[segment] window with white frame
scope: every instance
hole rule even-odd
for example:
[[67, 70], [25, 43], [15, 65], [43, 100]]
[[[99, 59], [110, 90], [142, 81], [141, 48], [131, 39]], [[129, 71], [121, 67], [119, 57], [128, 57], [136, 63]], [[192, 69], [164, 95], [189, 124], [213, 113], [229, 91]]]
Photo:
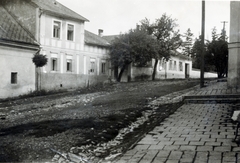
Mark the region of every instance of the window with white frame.
[[90, 61], [90, 73], [94, 73], [95, 71], [95, 64], [96, 60], [93, 58], [91, 58]]
[[72, 59], [67, 59], [66, 68], [66, 69], [68, 72], [72, 72]]
[[177, 70], [177, 63], [178, 62], [174, 61], [174, 65], [173, 70]]
[[179, 71], [183, 71], [183, 63], [181, 62], [179, 62]]
[[52, 65], [51, 70], [53, 71], [57, 71], [57, 58], [51, 58], [51, 67]]
[[53, 24], [53, 38], [57, 38], [60, 39], [61, 29], [61, 22], [59, 21], [54, 21]]
[[74, 25], [68, 24], [67, 27], [67, 40], [72, 41], [74, 40]]
[[170, 60], [169, 63], [169, 70], [172, 70], [173, 64], [172, 62], [174, 61]]
[[163, 70], [163, 65], [164, 61], [162, 60], [160, 60], [159, 63], [159, 71]]

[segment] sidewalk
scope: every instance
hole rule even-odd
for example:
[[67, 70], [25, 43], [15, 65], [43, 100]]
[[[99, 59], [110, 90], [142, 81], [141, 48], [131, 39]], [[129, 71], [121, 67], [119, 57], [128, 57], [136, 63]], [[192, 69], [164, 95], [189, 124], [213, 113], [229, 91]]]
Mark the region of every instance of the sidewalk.
[[[129, 150], [122, 156], [115, 161], [115, 163], [236, 163], [240, 162], [240, 149], [235, 142], [233, 142], [236, 124], [233, 124], [231, 120], [232, 112], [231, 104], [185, 104], [176, 111], [176, 112], [166, 119], [145, 136], [142, 140], [138, 142], [134, 148]], [[238, 94], [237, 90], [228, 90], [227, 87], [226, 82], [212, 82], [206, 87], [194, 91], [190, 91], [190, 95], [215, 95], [234, 94]]]

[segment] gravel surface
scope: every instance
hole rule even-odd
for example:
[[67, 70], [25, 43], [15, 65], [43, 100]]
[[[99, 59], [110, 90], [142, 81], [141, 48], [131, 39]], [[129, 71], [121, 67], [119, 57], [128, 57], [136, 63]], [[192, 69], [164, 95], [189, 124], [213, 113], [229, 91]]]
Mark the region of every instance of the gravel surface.
[[116, 156], [134, 144], [142, 135], [150, 130], [154, 125], [168, 116], [177, 109], [181, 105], [179, 103], [168, 105], [158, 106], [147, 106], [150, 102], [170, 93], [182, 90], [198, 85], [199, 81], [195, 80], [163, 80], [159, 81], [152, 81], [124, 83], [117, 83], [94, 87], [90, 89], [81, 89], [57, 94], [0, 101], [0, 121], [1, 125], [0, 130], [0, 162], [25, 162], [36, 161], [40, 162], [47, 161], [58, 161], [62, 159], [58, 153], [56, 156], [56, 151], [61, 152], [65, 157], [68, 152], [72, 159], [88, 158], [93, 162], [98, 162], [102, 159]]

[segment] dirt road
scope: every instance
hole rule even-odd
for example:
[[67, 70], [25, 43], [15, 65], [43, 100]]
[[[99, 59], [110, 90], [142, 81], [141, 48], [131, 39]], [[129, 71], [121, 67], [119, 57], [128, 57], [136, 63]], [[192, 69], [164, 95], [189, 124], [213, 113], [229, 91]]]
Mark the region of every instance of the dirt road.
[[147, 103], [159, 97], [170, 93], [189, 88], [198, 84], [198, 80], [162, 80], [164, 81], [144, 82], [120, 83], [111, 84], [99, 87], [89, 90], [79, 90], [58, 94], [7, 101], [0, 103], [0, 157], [0, 162], [20, 162], [35, 161], [52, 160], [55, 154], [49, 149], [54, 149], [63, 152], [71, 152], [77, 154], [85, 152], [87, 156], [86, 150], [95, 150], [94, 157], [102, 158], [108, 155], [110, 151], [116, 150], [123, 151], [133, 144], [143, 134], [153, 128], [155, 124], [162, 120], [177, 109], [180, 104], [175, 104], [171, 106], [161, 106], [158, 111], [157, 115], [153, 116], [146, 122], [130, 133], [118, 144], [118, 148], [98, 152], [95, 148], [113, 139], [118, 135], [120, 130], [128, 126], [142, 116], [142, 111], [151, 110], [151, 108], [145, 107]]

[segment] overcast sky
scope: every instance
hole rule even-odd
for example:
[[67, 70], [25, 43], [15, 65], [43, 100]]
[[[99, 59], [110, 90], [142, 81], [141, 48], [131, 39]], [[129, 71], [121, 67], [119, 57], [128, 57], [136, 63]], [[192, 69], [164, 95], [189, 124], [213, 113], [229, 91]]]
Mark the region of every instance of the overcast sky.
[[[127, 32], [130, 28], [135, 28], [137, 23], [138, 23], [145, 18], [149, 18], [152, 23], [156, 19], [161, 17], [163, 13], [165, 13], [170, 16], [174, 19], [177, 19], [176, 23], [180, 25], [179, 26], [180, 33], [185, 33], [189, 27], [194, 34], [194, 37], [198, 37], [201, 33], [201, 22], [202, 0], [56, 0], [81, 15], [86, 18], [91, 22], [85, 22], [85, 29], [97, 34], [99, 29], [103, 29], [104, 31], [103, 35], [114, 35]], [[206, 39], [211, 39], [211, 32], [214, 26], [217, 28], [217, 32], [220, 33], [223, 26], [223, 21], [227, 21], [226, 26], [227, 35], [229, 35], [230, 3], [228, 0], [211, 1], [207, 0], [205, 1], [206, 8], [206, 29], [205, 31], [206, 35]]]

